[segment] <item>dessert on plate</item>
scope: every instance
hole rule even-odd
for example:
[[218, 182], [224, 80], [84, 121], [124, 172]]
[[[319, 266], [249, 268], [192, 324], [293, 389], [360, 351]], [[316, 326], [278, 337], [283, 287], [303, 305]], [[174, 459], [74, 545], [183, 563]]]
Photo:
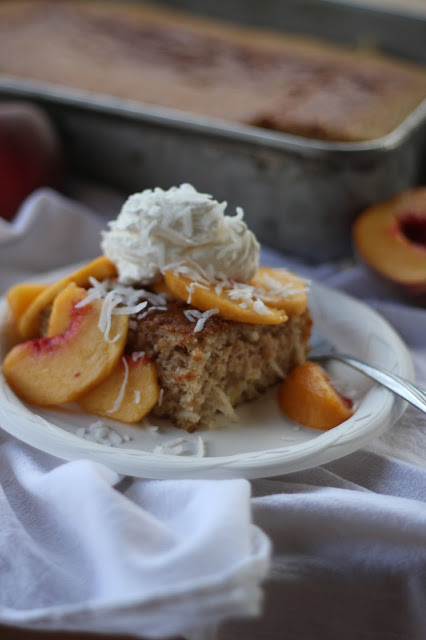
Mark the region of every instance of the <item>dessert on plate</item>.
[[167, 418], [180, 428], [191, 431], [203, 426], [213, 426], [218, 412], [234, 420], [235, 407], [260, 395], [286, 378], [289, 372], [306, 361], [312, 321], [307, 304], [307, 283], [287, 270], [259, 267], [259, 243], [244, 222], [241, 208], [232, 216], [225, 214], [226, 203], [219, 203], [209, 195], [199, 193], [188, 183], [165, 190], [158, 188], [137, 193], [128, 198], [116, 220], [110, 222], [101, 239], [102, 255], [59, 281], [49, 284], [20, 283], [11, 288], [6, 297], [19, 333], [19, 342], [7, 354], [3, 363], [3, 373], [9, 385], [25, 402], [46, 406], [77, 401], [87, 412], [128, 422], [138, 422], [149, 413]]

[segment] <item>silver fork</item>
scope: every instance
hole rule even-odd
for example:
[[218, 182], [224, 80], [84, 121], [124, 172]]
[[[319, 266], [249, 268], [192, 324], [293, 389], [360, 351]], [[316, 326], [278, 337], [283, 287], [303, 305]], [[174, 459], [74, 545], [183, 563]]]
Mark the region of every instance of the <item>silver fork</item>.
[[336, 351], [333, 345], [322, 336], [315, 331], [310, 343], [312, 348], [309, 354], [309, 360], [328, 360], [332, 359], [340, 361], [365, 374], [414, 406], [426, 414], [426, 391], [403, 378], [399, 376], [372, 365], [353, 356]]

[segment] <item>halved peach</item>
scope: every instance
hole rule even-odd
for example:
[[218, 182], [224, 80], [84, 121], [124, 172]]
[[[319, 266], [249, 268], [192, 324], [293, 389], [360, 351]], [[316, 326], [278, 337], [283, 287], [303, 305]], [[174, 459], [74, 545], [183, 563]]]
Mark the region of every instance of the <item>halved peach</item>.
[[6, 296], [9, 306], [16, 321], [20, 319], [23, 314], [38, 295], [42, 293], [49, 285], [40, 283], [23, 282], [12, 286], [7, 292]]
[[324, 369], [317, 363], [307, 361], [293, 369], [280, 386], [278, 394], [279, 404], [282, 410], [288, 417], [302, 425], [323, 430], [327, 430], [336, 426], [353, 416], [352, 402], [337, 392]]
[[103, 300], [98, 300], [79, 308], [73, 307], [71, 323], [65, 331], [58, 335], [27, 341], [17, 345], [7, 354], [2, 366], [4, 375], [8, 383], [18, 396], [25, 401], [39, 405], [51, 405], [72, 401], [104, 380], [110, 374], [122, 355], [127, 338], [128, 326], [128, 316], [122, 315], [112, 316], [111, 333], [119, 338], [113, 342], [107, 342], [98, 326]]
[[110, 375], [99, 385], [86, 394], [79, 398], [79, 403], [85, 411], [106, 417], [110, 417], [128, 423], [139, 422], [144, 416], [148, 414], [158, 401], [160, 390], [158, 383], [155, 365], [146, 355], [134, 358], [132, 354], [125, 354], [120, 360]]
[[216, 291], [215, 285], [208, 285], [202, 284], [199, 286], [189, 278], [181, 274], [176, 274], [169, 270], [165, 274], [165, 283], [174, 296], [187, 302], [190, 297], [190, 304], [202, 311], [206, 311], [217, 308], [220, 316], [230, 320], [255, 324], [280, 324], [289, 318], [284, 311], [273, 307], [265, 306], [263, 313], [256, 310], [255, 306], [252, 301], [245, 309], [241, 304], [243, 303], [242, 299], [232, 299], [229, 294], [229, 290], [223, 288], [220, 292]]
[[89, 278], [92, 277], [101, 280], [117, 276], [117, 271], [115, 266], [109, 259], [104, 256], [100, 256], [81, 268], [49, 286], [36, 297], [28, 307], [20, 319], [18, 326], [19, 331], [22, 337], [26, 340], [37, 337], [39, 329], [39, 316], [40, 312], [51, 304], [58, 293], [64, 289], [71, 281], [81, 287], [87, 287], [89, 284]]
[[63, 333], [67, 329], [71, 322], [75, 305], [86, 297], [87, 293], [85, 289], [77, 286], [74, 282], [71, 282], [57, 295], [53, 302], [51, 312], [49, 318], [47, 330], [47, 335], [49, 337]]
[[285, 269], [277, 269], [266, 267], [259, 267], [250, 284], [256, 288], [256, 295], [267, 304], [276, 308], [284, 310], [289, 315], [300, 315], [305, 311], [307, 304], [306, 282], [301, 278], [295, 274]]
[[368, 208], [359, 215], [353, 226], [353, 240], [355, 249], [360, 259], [377, 274], [401, 293], [426, 298], [426, 186], [405, 191], [392, 198]]

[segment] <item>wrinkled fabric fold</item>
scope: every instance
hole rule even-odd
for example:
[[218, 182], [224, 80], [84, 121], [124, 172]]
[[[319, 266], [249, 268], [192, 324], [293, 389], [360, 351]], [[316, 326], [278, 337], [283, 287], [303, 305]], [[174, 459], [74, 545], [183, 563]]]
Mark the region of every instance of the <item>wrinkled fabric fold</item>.
[[105, 631], [136, 633], [150, 637], [163, 637], [239, 615], [256, 615], [261, 609], [261, 582], [269, 569], [270, 540], [251, 522], [250, 485], [246, 480], [214, 481], [149, 481], [135, 479], [123, 494], [118, 489], [120, 476], [101, 465], [85, 460], [59, 464], [51, 469], [47, 454], [38, 453], [7, 435], [0, 443], [0, 566], [0, 621], [9, 624], [30, 625], [36, 628]]

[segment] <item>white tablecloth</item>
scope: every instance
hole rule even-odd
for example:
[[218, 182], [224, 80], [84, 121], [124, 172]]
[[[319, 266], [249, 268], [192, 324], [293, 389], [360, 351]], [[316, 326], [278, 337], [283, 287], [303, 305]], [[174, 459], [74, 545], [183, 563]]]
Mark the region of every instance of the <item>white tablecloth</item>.
[[[67, 463], [35, 450], [0, 430], [0, 623], [42, 628], [126, 633], [150, 637], [184, 634], [187, 638], [310, 640], [424, 640], [426, 632], [426, 419], [419, 411], [409, 408], [393, 428], [362, 450], [321, 467], [284, 476], [252, 481], [150, 481], [122, 478], [101, 465], [82, 460]], [[0, 223], [0, 289], [37, 272], [95, 256], [99, 251], [99, 231], [106, 221], [45, 190], [27, 201], [13, 226]], [[390, 300], [360, 267], [332, 263], [313, 268], [287, 260], [275, 252], [264, 250], [265, 263], [288, 266], [344, 290], [370, 303], [398, 329], [410, 348], [419, 384], [426, 386], [426, 311]]]
[[[265, 609], [261, 619], [248, 623], [224, 625], [217, 637], [221, 640], [235, 640], [243, 637], [252, 640], [341, 640], [424, 640], [426, 632], [426, 416], [410, 406], [399, 421], [387, 432], [364, 449], [321, 467], [281, 477], [252, 482], [254, 520], [272, 540], [274, 552], [271, 572], [265, 586]], [[426, 388], [426, 310], [387, 300], [382, 291], [359, 266], [339, 271], [327, 265], [313, 271], [325, 281], [367, 301], [393, 324], [409, 346], [415, 367], [417, 383]]]

